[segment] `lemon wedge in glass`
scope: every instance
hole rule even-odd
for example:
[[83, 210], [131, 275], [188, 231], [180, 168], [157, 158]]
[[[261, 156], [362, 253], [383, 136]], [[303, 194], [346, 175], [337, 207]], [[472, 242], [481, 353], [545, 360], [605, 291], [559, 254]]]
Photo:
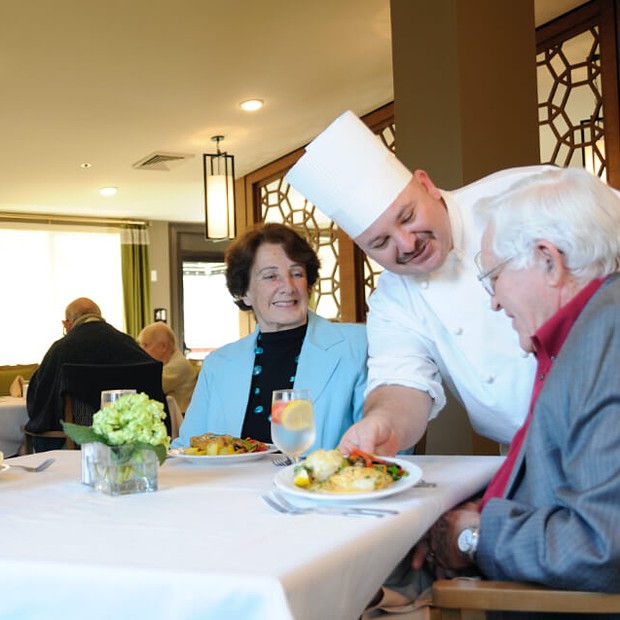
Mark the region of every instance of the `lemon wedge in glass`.
[[295, 400], [288, 403], [281, 413], [281, 424], [285, 429], [295, 431], [302, 430], [312, 426], [314, 422], [312, 402], [307, 400]]

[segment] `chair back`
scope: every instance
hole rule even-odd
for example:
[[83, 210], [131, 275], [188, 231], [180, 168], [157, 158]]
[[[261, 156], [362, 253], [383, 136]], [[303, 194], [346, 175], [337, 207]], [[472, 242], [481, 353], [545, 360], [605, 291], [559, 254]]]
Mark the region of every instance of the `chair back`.
[[179, 436], [179, 432], [180, 426], [183, 421], [183, 415], [180, 410], [176, 400], [173, 395], [167, 395], [166, 398], [168, 406], [171, 425], [171, 433], [170, 437], [173, 440]]
[[61, 371], [61, 395], [70, 397], [71, 418], [74, 423], [84, 425], [92, 425], [92, 415], [100, 409], [101, 391], [113, 389], [134, 389], [139, 393], [144, 392], [152, 399], [162, 402], [167, 413], [168, 407], [162, 385], [162, 362], [155, 360], [122, 364], [63, 364]]

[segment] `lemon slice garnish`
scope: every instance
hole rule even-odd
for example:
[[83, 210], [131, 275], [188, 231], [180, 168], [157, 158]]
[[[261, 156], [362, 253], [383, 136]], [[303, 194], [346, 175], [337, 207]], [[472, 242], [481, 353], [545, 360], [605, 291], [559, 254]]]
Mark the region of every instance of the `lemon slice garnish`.
[[311, 480], [308, 471], [303, 467], [297, 467], [294, 471], [294, 477], [293, 481], [296, 486], [301, 487], [309, 487]]
[[281, 417], [281, 423], [284, 428], [288, 430], [302, 430], [312, 426], [314, 421], [313, 414], [313, 409], [311, 401], [305, 400], [295, 400], [288, 403], [286, 407], [282, 410]]

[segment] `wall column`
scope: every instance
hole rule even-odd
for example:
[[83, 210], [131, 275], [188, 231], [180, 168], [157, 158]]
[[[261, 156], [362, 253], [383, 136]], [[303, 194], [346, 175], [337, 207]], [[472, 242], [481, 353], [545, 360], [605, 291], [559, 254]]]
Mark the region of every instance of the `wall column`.
[[501, 168], [539, 163], [539, 148], [535, 58], [536, 54], [534, 0], [513, 0], [506, 2], [486, 0], [391, 0], [395, 117], [397, 129], [396, 151], [400, 159], [412, 169], [424, 168], [438, 186], [447, 189], [457, 188]]
[[[443, 189], [455, 189], [498, 170], [515, 166], [536, 164], [540, 162], [537, 104], [534, 0], [391, 0], [391, 10], [396, 146], [397, 156], [412, 170], [419, 168], [426, 170], [437, 186]], [[426, 447], [428, 453], [497, 453], [497, 445], [473, 433], [464, 410], [453, 398], [449, 398], [447, 408], [429, 425]]]

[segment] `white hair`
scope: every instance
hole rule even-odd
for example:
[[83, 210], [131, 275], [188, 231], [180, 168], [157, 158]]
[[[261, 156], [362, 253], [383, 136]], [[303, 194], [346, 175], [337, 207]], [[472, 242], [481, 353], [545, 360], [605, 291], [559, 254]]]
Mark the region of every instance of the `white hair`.
[[586, 282], [597, 277], [602, 277], [620, 269], [620, 195], [584, 169], [576, 168], [559, 168], [537, 174], [520, 181], [505, 192], [477, 206], [478, 211], [493, 227], [492, 250], [499, 260], [512, 259], [510, 267], [517, 269], [528, 267], [534, 262], [537, 243], [544, 239], [554, 244], [563, 253], [566, 267], [578, 281]]

